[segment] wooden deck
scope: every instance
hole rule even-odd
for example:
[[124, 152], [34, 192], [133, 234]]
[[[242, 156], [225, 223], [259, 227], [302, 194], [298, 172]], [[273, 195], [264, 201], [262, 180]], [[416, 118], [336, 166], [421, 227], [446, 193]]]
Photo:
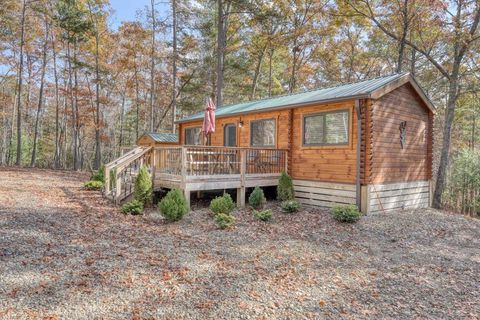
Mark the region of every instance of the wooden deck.
[[287, 151], [278, 149], [243, 148], [225, 147], [190, 146], [175, 146], [177, 147], [136, 148], [115, 161], [106, 165], [106, 181], [105, 193], [118, 202], [129, 196], [133, 191], [134, 179], [141, 165], [145, 163], [151, 172], [155, 190], [177, 188], [183, 190], [188, 201], [190, 201], [190, 192], [195, 191], [231, 189], [237, 189], [237, 205], [245, 206], [245, 188], [260, 186], [277, 186], [279, 176], [283, 171], [287, 171]]

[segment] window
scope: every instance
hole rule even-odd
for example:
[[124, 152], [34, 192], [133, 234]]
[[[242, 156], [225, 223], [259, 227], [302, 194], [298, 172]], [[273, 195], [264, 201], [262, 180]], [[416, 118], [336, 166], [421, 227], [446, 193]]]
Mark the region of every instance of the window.
[[226, 124], [224, 127], [224, 146], [231, 147], [235, 147], [236, 145], [236, 125], [234, 124]]
[[185, 131], [185, 145], [201, 145], [202, 143], [202, 132], [201, 127], [194, 127], [190, 128], [186, 128]]
[[276, 123], [275, 119], [267, 119], [265, 120], [261, 120], [251, 121], [250, 124], [251, 146], [256, 147], [275, 147], [275, 133]]
[[349, 143], [349, 110], [342, 110], [340, 111], [336, 111], [326, 112], [305, 116], [303, 126], [303, 144], [308, 146], [309, 145], [344, 145]]

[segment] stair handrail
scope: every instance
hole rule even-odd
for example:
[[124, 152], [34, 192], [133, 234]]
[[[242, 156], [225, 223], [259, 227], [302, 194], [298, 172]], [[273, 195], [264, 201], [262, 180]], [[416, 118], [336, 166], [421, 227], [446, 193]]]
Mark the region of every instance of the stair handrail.
[[120, 195], [117, 194], [121, 187], [119, 184], [121, 183], [118, 178], [124, 169], [130, 164], [145, 155], [152, 150], [152, 147], [145, 147], [141, 146], [143, 147], [138, 147], [119, 158], [111, 162], [105, 166], [105, 179], [104, 192], [107, 197], [111, 194], [112, 190], [110, 188], [110, 173], [112, 170], [116, 170], [115, 174], [116, 176], [116, 181], [114, 181], [115, 194], [112, 194], [112, 199], [116, 201], [116, 198]]

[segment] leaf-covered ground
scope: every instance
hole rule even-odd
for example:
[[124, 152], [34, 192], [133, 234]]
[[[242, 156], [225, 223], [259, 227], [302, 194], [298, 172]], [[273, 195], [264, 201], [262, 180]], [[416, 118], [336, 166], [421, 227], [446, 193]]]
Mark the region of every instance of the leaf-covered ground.
[[236, 211], [237, 225], [231, 230], [217, 230], [207, 209], [195, 210], [179, 223], [167, 224], [153, 211], [141, 216], [124, 216], [97, 193], [80, 189], [85, 175], [61, 171], [0, 168], [0, 319], [341, 319], [400, 319], [425, 318], [476, 319], [480, 313], [480, 221], [428, 210], [371, 215], [352, 225], [338, 224], [326, 212], [316, 209], [306, 209], [294, 216], [276, 212], [273, 221], [266, 223], [255, 220], [249, 210]]

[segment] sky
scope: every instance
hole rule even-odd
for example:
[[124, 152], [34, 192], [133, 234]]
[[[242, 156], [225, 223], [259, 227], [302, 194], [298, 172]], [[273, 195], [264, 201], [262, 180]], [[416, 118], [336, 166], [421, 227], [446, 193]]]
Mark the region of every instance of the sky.
[[[114, 11], [109, 20], [111, 27], [116, 30], [120, 25], [122, 21], [131, 21], [135, 20], [136, 15], [137, 11], [145, 8], [145, 6], [150, 7], [152, 1], [148, 0], [110, 0], [110, 5]], [[167, 1], [162, 1], [156, 0], [156, 7], [159, 12], [162, 17], [167, 13], [168, 7]]]

